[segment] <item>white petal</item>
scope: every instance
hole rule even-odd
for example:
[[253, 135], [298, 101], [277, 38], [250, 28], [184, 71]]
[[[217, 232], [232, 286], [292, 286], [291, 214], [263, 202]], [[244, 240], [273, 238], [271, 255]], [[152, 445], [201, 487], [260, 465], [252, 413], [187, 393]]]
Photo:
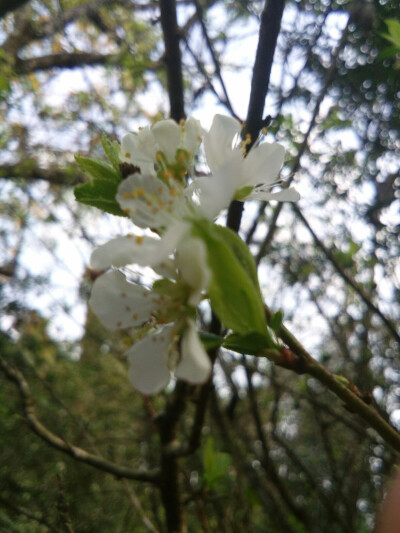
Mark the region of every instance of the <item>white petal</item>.
[[128, 134], [123, 137], [121, 142], [120, 157], [121, 161], [132, 164], [136, 166], [140, 167], [142, 174], [150, 174], [154, 173], [154, 159], [150, 159], [141, 152], [138, 147], [138, 136], [133, 134]]
[[[155, 250], [160, 243], [160, 239], [155, 239], [145, 236], [137, 236], [130, 235], [122, 237], [118, 237], [109, 241], [92, 252], [90, 263], [93, 269], [98, 270], [104, 270], [109, 268], [110, 266], [119, 267], [132, 264], [137, 264], [143, 266], [151, 265], [151, 262], [154, 261]], [[161, 263], [163, 258], [159, 258]], [[165, 257], [170, 254], [167, 253]]]
[[156, 161], [156, 155], [157, 149], [156, 142], [154, 138], [153, 134], [150, 128], [146, 127], [139, 130], [137, 137], [137, 145], [139, 150], [151, 161], [155, 163]]
[[215, 115], [212, 125], [209, 132], [204, 134], [204, 147], [208, 166], [212, 172], [215, 172], [227, 159], [232, 151], [232, 145], [234, 137], [241, 131], [241, 124], [235, 119], [231, 117], [220, 115]]
[[285, 151], [284, 147], [278, 143], [263, 143], [251, 150], [250, 152], [244, 161], [245, 168], [244, 172], [245, 178], [245, 182], [240, 186], [255, 185], [262, 183], [272, 184], [276, 179], [283, 164]]
[[170, 372], [168, 366], [168, 354], [170, 346], [173, 341], [172, 335], [173, 331], [172, 326], [166, 326], [158, 333], [144, 338], [132, 346], [126, 353], [130, 364], [129, 375], [132, 385], [143, 394], [150, 394], [159, 392], [167, 385], [170, 378]]
[[143, 228], [161, 228], [171, 224], [171, 215], [180, 218], [187, 211], [186, 200], [176, 187], [169, 188], [159, 179], [153, 175], [148, 175], [134, 174], [122, 181], [118, 188], [116, 199], [121, 207], [129, 216], [136, 225]]
[[300, 195], [295, 188], [291, 187], [291, 188], [280, 191], [273, 193], [255, 189], [252, 193], [247, 199], [251, 200], [253, 199], [257, 200], [270, 201], [270, 200], [295, 202], [300, 199]]
[[196, 179], [190, 186], [196, 194], [199, 200], [199, 209], [203, 216], [209, 220], [212, 220], [218, 216], [222, 210], [228, 207], [236, 191], [240, 187], [241, 173], [243, 166], [242, 157], [240, 151], [231, 151], [229, 158], [217, 169], [213, 175]]
[[192, 290], [187, 302], [190, 306], [197, 307], [201, 300], [201, 295], [202, 291], [207, 289], [210, 281], [211, 275], [210, 271], [207, 265], [206, 247], [200, 239], [194, 238], [189, 238], [179, 245], [176, 255], [176, 263], [181, 277], [188, 283]]
[[89, 303], [92, 309], [104, 325], [109, 329], [113, 330], [141, 325], [149, 319], [152, 312], [157, 306], [152, 300], [150, 291], [138, 285], [127, 282], [124, 275], [118, 271], [109, 271], [96, 279], [93, 286]]
[[200, 146], [202, 138], [203, 133], [203, 129], [201, 125], [200, 121], [192, 117], [191, 117], [185, 122], [184, 137], [184, 143], [183, 148], [190, 152], [194, 156], [197, 152]]
[[183, 336], [181, 344], [181, 359], [175, 371], [176, 377], [189, 382], [198, 384], [203, 383], [209, 378], [212, 368], [211, 361], [201, 342], [197, 332], [196, 327], [193, 321], [188, 321], [188, 326]]
[[178, 149], [181, 143], [182, 133], [182, 128], [174, 121], [170, 119], [164, 120], [158, 122], [153, 125], [151, 130], [159, 151], [160, 149], [164, 154], [169, 162], [174, 162], [177, 149]]

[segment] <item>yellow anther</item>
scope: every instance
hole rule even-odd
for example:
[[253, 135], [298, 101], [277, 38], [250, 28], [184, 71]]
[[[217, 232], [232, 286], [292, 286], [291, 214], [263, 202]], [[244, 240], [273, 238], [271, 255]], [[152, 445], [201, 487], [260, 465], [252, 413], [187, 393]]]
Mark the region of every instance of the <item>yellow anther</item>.
[[125, 309], [127, 312], [131, 311], [131, 307], [130, 306], [126, 306]]
[[131, 157], [131, 153], [127, 152], [126, 151], [125, 156], [126, 158], [130, 158]]
[[245, 142], [246, 144], [250, 144], [251, 142], [251, 135], [252, 134], [248, 133], [247, 132]]
[[169, 171], [168, 169], [163, 171], [163, 176], [166, 180], [170, 180], [169, 179], [173, 178], [173, 174], [170, 169]]
[[146, 192], [144, 188], [139, 187], [135, 189], [135, 191], [131, 194], [135, 196], [131, 196], [134, 198], [138, 197], [143, 196], [147, 193]]
[[267, 133], [267, 128], [265, 127], [263, 127], [262, 130], [261, 129], [263, 135], [266, 135]]
[[129, 214], [131, 210], [129, 209], [131, 208], [125, 208], [123, 211], [127, 214]]
[[147, 200], [146, 203], [146, 205], [150, 207], [151, 206], [153, 205], [151, 201], [149, 200]]
[[157, 192], [158, 195], [161, 195], [163, 193], [163, 189], [160, 185], [160, 187], [158, 187]]
[[178, 157], [178, 161], [181, 165], [182, 164], [185, 162], [185, 157], [184, 153], [180, 152]]
[[137, 320], [138, 318], [138, 314], [136, 313], [135, 312], [132, 316], [133, 320]]
[[169, 191], [170, 196], [174, 196], [172, 197], [179, 196], [180, 194], [180, 193], [178, 189], [174, 187], [171, 187]]
[[162, 155], [161, 152], [157, 152], [156, 157], [156, 159], [159, 163], [162, 159]]
[[179, 121], [179, 125], [182, 127], [186, 126], [185, 125], [185, 121], [186, 120], [182, 119]]
[[143, 236], [136, 236], [136, 240], [135, 238], [137, 244], [142, 244], [143, 240]]

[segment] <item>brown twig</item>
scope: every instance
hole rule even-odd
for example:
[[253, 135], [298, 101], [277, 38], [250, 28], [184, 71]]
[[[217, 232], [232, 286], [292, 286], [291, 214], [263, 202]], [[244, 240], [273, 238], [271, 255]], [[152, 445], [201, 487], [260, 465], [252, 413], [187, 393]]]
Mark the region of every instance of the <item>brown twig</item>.
[[159, 470], [155, 469], [150, 471], [140, 470], [136, 470], [115, 464], [74, 445], [59, 437], [42, 424], [36, 415], [35, 409], [29, 386], [22, 373], [17, 369], [8, 364], [3, 358], [0, 358], [0, 368], [8, 380], [14, 383], [18, 390], [22, 403], [25, 420], [34, 433], [37, 435], [50, 446], [70, 456], [74, 459], [116, 476], [118, 478], [122, 478], [151, 483], [156, 485], [160, 482]]
[[[286, 368], [302, 373], [306, 373], [316, 378], [345, 403], [348, 409], [357, 414], [373, 428], [383, 439], [383, 440], [395, 450], [400, 453], [400, 433], [384, 419], [381, 416], [372, 406], [367, 404], [364, 399], [351, 384], [347, 385], [330, 373], [324, 366], [311, 356], [311, 355], [297, 339], [285, 326], [281, 326], [279, 336], [289, 348], [287, 351], [288, 358]], [[272, 312], [265, 306], [267, 321], [272, 316]]]

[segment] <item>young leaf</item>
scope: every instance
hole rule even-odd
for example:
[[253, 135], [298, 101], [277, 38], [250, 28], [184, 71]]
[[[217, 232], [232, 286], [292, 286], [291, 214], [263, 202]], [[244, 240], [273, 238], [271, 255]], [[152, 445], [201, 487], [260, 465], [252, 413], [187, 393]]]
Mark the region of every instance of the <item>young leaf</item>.
[[228, 237], [228, 230], [221, 231], [221, 227], [204, 220], [194, 222], [193, 229], [194, 235], [202, 239], [207, 249], [207, 260], [212, 276], [208, 291], [212, 307], [217, 315], [227, 328], [239, 333], [244, 334], [255, 331], [264, 334], [268, 334], [265, 319], [263, 305], [259, 287], [255, 283], [254, 277], [249, 271], [251, 262], [247, 256], [250, 252], [244, 252], [242, 246], [237, 243], [236, 238]]
[[246, 244], [235, 232], [224, 226], [214, 225], [214, 232], [223, 240], [227, 243], [243, 268], [247, 273], [254, 284], [255, 288], [259, 291], [259, 285], [256, 265], [252, 256]]
[[211, 333], [205, 332], [199, 332], [200, 339], [203, 345], [206, 350], [210, 350], [218, 348], [223, 344], [224, 340], [223, 338], [217, 335]]
[[103, 131], [102, 136], [102, 145], [103, 149], [114, 169], [120, 174], [120, 158], [119, 160], [120, 146], [117, 141], [110, 141], [107, 136]]
[[277, 349], [269, 334], [261, 334], [257, 332], [253, 332], [245, 335], [240, 335], [236, 333], [232, 333], [225, 338], [223, 342], [223, 346], [228, 349], [236, 352], [251, 355], [259, 355], [263, 350], [272, 348]]
[[215, 452], [213, 438], [209, 436], [205, 444], [203, 452], [203, 467], [204, 471], [203, 478], [206, 489], [211, 490], [216, 483], [227, 475], [231, 460], [230, 456], [227, 453]]
[[279, 336], [280, 330], [283, 320], [283, 314], [282, 310], [279, 310], [273, 314], [270, 319], [270, 326], [277, 336]]
[[93, 180], [99, 179], [119, 183], [122, 179], [121, 174], [115, 170], [112, 166], [99, 159], [93, 158], [87, 158], [76, 154], [75, 159], [78, 164], [80, 168], [84, 173], [88, 174], [90, 179]]
[[86, 158], [77, 154], [75, 158], [81, 170], [89, 176], [89, 181], [74, 188], [75, 199], [80, 202], [100, 209], [114, 215], [122, 216], [126, 216], [115, 199], [119, 183], [123, 180], [121, 174], [108, 164], [98, 159]]
[[98, 179], [75, 187], [74, 192], [76, 200], [84, 204], [97, 208], [114, 215], [121, 216], [127, 216], [120, 207], [115, 198], [117, 192], [118, 184], [107, 180], [100, 180]]

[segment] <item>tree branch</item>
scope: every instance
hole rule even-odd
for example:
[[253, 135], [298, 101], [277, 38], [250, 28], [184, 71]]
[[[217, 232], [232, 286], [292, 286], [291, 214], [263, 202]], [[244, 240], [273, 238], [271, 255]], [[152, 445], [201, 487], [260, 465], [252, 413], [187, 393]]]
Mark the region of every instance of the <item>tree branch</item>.
[[184, 97], [180, 40], [180, 36], [177, 21], [176, 4], [175, 0], [160, 0], [160, 4], [161, 22], [163, 33], [165, 49], [165, 57], [164, 59], [166, 68], [168, 92], [170, 104], [170, 115], [174, 120], [178, 122], [185, 117], [184, 104]]
[[[311, 355], [288, 329], [282, 325], [280, 331], [279, 336], [285, 343], [290, 348], [290, 352], [283, 357], [280, 363], [275, 359], [275, 361], [282, 366], [298, 373], [306, 373], [314, 377], [323, 384], [345, 403], [349, 410], [357, 414], [373, 428], [383, 439], [388, 444], [395, 450], [400, 453], [400, 434], [396, 429], [380, 416], [380, 415], [372, 406], [368, 405], [363, 397], [356, 390], [355, 386], [350, 383], [346, 385], [329, 372], [324, 366], [311, 356]], [[268, 322], [272, 316], [272, 313], [266, 305], [265, 310]]]
[[108, 55], [91, 52], [85, 53], [87, 52], [74, 53], [64, 52], [62, 53], [52, 54], [43, 56], [35, 57], [23, 60], [18, 58], [15, 65], [15, 71], [19, 74], [25, 74], [37, 71], [48, 70], [54, 68], [75, 68], [87, 65], [105, 65], [103, 64], [117, 65], [120, 63], [121, 53], [117, 54], [108, 54]]
[[149, 471], [136, 470], [113, 463], [106, 460], [99, 456], [90, 453], [65, 441], [53, 433], [42, 424], [36, 416], [35, 409], [29, 386], [22, 373], [15, 368], [10, 366], [3, 358], [0, 358], [0, 368], [5, 375], [7, 379], [15, 384], [18, 390], [22, 403], [24, 415], [27, 423], [34, 433], [50, 446], [70, 456], [77, 461], [87, 464], [105, 472], [112, 474], [118, 478], [122, 478], [151, 483], [156, 485], [160, 483], [159, 470], [157, 469]]
[[45, 168], [38, 167], [35, 161], [32, 160], [32, 164], [30, 164], [31, 161], [22, 162], [14, 165], [4, 165], [0, 166], [0, 179], [16, 179], [18, 178], [30, 181], [45, 180], [52, 184], [74, 186], [86, 181], [84, 175], [74, 168], [73, 169]]
[[343, 280], [354, 289], [371, 311], [376, 314], [380, 318], [397, 342], [400, 343], [400, 335], [397, 331], [394, 325], [380, 310], [372, 301], [369, 296], [345, 270], [337, 261], [332, 253], [327, 249], [323, 243], [318, 237], [300, 210], [296, 205], [291, 206], [298, 217], [299, 217], [310, 233], [318, 247], [333, 266]]
[[0, 19], [10, 12], [12, 12], [18, 9], [28, 2], [28, 0], [1, 0], [0, 3]]
[[[250, 97], [246, 122], [241, 136], [250, 135], [251, 142], [247, 147], [249, 150], [256, 140], [260, 131], [263, 126], [263, 116], [265, 101], [268, 89], [273, 58], [280, 29], [281, 20], [285, 3], [285, 0], [266, 0], [262, 14], [259, 35], [259, 39], [253, 71]], [[240, 225], [243, 209], [243, 202], [233, 201], [229, 207], [227, 221], [227, 226], [238, 232]]]

